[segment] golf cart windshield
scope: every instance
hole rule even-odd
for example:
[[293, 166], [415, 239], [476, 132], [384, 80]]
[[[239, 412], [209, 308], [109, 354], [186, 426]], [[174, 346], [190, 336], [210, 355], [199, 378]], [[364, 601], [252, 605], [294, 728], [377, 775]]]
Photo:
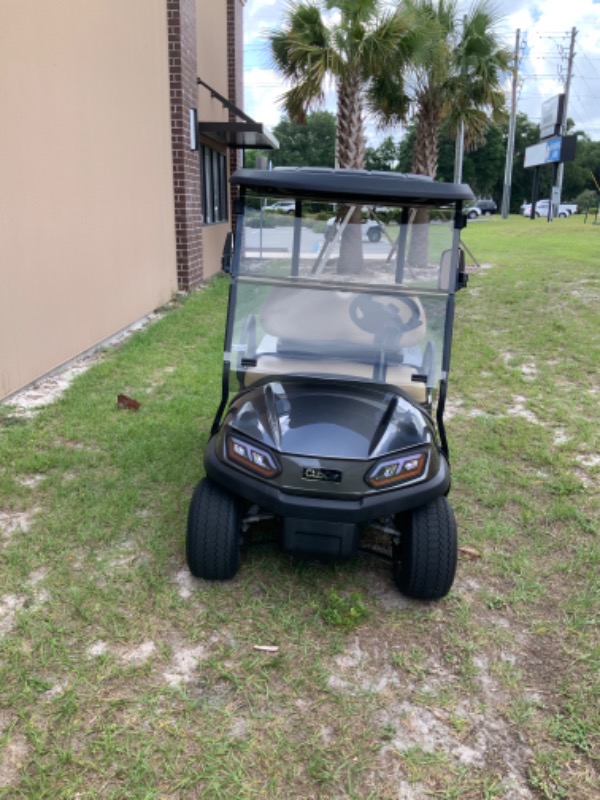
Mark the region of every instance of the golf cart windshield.
[[294, 213], [286, 205], [250, 192], [245, 194], [244, 213], [238, 217], [225, 359], [229, 366], [230, 392], [264, 381], [289, 376], [384, 383], [397, 387], [419, 403], [430, 404], [433, 391], [447, 369], [450, 305], [459, 281], [458, 236], [454, 206], [418, 200], [403, 205], [363, 201], [313, 201], [296, 197]]

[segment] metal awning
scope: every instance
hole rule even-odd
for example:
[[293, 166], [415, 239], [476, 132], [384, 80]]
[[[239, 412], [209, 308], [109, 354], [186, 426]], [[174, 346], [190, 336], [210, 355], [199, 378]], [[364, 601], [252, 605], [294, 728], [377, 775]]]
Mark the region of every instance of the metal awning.
[[198, 128], [199, 134], [220, 144], [232, 148], [245, 149], [249, 148], [260, 149], [278, 149], [279, 143], [272, 133], [262, 123], [250, 122], [208, 122], [198, 121]]
[[216, 122], [212, 121], [198, 121], [198, 134], [215, 142], [220, 145], [238, 149], [279, 149], [279, 144], [276, 138], [266, 126], [255, 121], [232, 103], [226, 98], [207, 84], [199, 77], [196, 82], [210, 91], [212, 97], [218, 99], [224, 107], [235, 114], [239, 121]]

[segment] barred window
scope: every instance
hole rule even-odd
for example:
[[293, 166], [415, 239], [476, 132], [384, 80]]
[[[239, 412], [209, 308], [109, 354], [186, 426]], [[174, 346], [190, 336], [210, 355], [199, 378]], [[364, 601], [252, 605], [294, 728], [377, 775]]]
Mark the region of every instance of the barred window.
[[225, 155], [206, 145], [200, 145], [202, 188], [202, 198], [204, 223], [209, 224], [227, 221], [228, 217], [227, 172], [227, 161]]

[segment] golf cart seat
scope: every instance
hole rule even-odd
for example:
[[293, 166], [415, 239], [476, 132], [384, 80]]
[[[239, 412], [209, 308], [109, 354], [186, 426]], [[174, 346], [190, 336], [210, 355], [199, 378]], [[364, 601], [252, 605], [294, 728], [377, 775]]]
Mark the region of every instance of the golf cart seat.
[[402, 350], [415, 347], [425, 338], [426, 326], [422, 305], [417, 298], [400, 296], [367, 295], [367, 303], [372, 303], [375, 312], [374, 319], [368, 319], [359, 305], [365, 296], [353, 292], [291, 287], [272, 287], [262, 306], [260, 323], [266, 335], [252, 355], [256, 363], [245, 370], [241, 376], [243, 385], [247, 387], [259, 380], [283, 374], [322, 375], [361, 380], [373, 380], [375, 368], [383, 356], [385, 365], [384, 381], [405, 391], [419, 403], [427, 402], [427, 386], [422, 382], [412, 380], [412, 376], [421, 373], [420, 364], [402, 363]]

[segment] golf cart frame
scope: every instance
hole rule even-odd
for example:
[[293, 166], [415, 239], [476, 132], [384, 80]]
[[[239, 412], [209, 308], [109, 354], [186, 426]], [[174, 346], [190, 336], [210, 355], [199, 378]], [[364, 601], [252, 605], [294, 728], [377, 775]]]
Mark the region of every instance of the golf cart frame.
[[[235, 247], [228, 236], [222, 264], [230, 279], [221, 398], [204, 458], [206, 476], [195, 489], [188, 516], [187, 557], [192, 574], [211, 580], [233, 578], [240, 566], [240, 544], [254, 522], [278, 516], [283, 522], [283, 547], [290, 553], [342, 558], [356, 556], [363, 528], [375, 528], [391, 538], [393, 573], [399, 589], [410, 596], [434, 600], [448, 593], [455, 575], [457, 548], [456, 523], [446, 496], [450, 486], [449, 450], [444, 423], [456, 291], [466, 285], [464, 255], [458, 244], [465, 224], [463, 204], [473, 200], [469, 186], [439, 183], [423, 177], [358, 171], [288, 168], [269, 171], [240, 169], [230, 180], [241, 192], [236, 204]], [[356, 208], [395, 207], [399, 224], [388, 254], [384, 243], [366, 245], [364, 271], [343, 272], [344, 237], [356, 236]], [[289, 249], [281, 246], [282, 231], [273, 234], [267, 247], [260, 198], [295, 200], [294, 220], [288, 232]], [[308, 227], [306, 207], [338, 208], [336, 231], [318, 241]], [[443, 226], [448, 246], [431, 256]]]

